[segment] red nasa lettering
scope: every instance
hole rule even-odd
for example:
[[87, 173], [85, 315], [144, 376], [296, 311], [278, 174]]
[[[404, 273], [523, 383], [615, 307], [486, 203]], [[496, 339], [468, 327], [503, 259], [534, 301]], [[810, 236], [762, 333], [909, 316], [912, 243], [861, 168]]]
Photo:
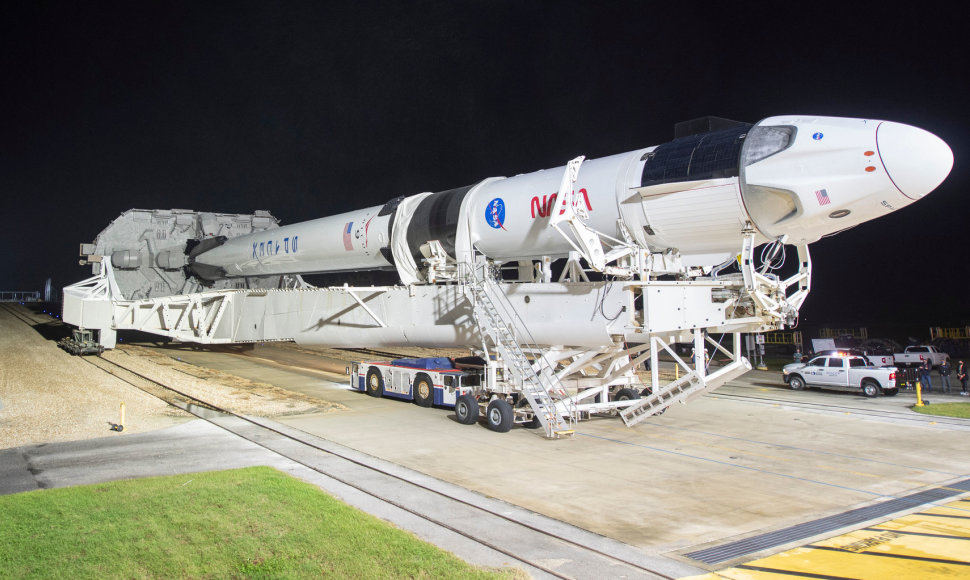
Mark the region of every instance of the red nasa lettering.
[[[533, 197], [531, 201], [531, 215], [534, 220], [537, 216], [541, 218], [548, 216], [554, 208], [558, 193], [555, 193], [550, 196], [543, 196], [541, 202], [538, 196]], [[578, 190], [588, 210], [592, 212], [592, 209], [586, 188]], [[564, 213], [566, 209], [560, 210], [560, 216]], [[574, 204], [578, 204], [578, 201], [574, 198]]]

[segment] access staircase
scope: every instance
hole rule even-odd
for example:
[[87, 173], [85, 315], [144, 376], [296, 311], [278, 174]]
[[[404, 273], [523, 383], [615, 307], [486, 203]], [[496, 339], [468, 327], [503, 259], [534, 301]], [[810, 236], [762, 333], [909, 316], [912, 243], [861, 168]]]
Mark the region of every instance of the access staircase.
[[510, 326], [515, 324], [515, 314], [510, 303], [504, 303], [505, 317], [500, 313], [490, 294], [499, 299], [506, 298], [501, 290], [484, 272], [478, 273], [472, 271], [463, 276], [466, 295], [471, 300], [475, 320], [481, 332], [490, 338], [498, 355], [521, 385], [522, 393], [531, 406], [534, 414], [548, 438], [557, 438], [574, 434], [575, 413], [571, 411], [567, 393], [549, 364], [540, 356], [535, 358], [535, 362], [530, 361]]
[[751, 369], [750, 364], [746, 359], [742, 358], [717, 370], [706, 377], [702, 377], [697, 371], [691, 371], [678, 379], [661, 387], [655, 392], [639, 400], [633, 405], [623, 408], [619, 413], [626, 426], [630, 427], [653, 415], [658, 414], [672, 404], [677, 403], [684, 403], [703, 394], [710, 392]]

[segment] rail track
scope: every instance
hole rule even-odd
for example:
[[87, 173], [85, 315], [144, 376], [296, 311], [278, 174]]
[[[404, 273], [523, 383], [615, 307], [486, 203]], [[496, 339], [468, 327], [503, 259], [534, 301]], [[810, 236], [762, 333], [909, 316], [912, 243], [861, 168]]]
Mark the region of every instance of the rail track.
[[[519, 533], [542, 536], [555, 543], [565, 543], [586, 553], [591, 560], [601, 560], [604, 565], [621, 566], [646, 577], [674, 578], [653, 568], [561, 536], [535, 525], [504, 514], [496, 510], [453, 496], [433, 487], [414, 482], [388, 470], [321, 446], [307, 437], [301, 437], [291, 431], [274, 427], [255, 418], [245, 417], [210, 404], [187, 393], [180, 391], [108, 359], [99, 357], [84, 357], [85, 361], [139, 389], [159, 398], [170, 404], [225, 429], [226, 423], [213, 416], [213, 412], [243, 421], [251, 428], [244, 430], [232, 430], [235, 434], [304, 466], [424, 520], [516, 560], [531, 569], [538, 570], [557, 578], [574, 577], [555, 570], [534, 558], [525, 557], [509, 545], [502, 545], [499, 538], [484, 539], [476, 530], [481, 529], [481, 522], [466, 526], [430, 515], [414, 507], [426, 503], [415, 499], [415, 494], [431, 494], [434, 502], [444, 502], [477, 512], [479, 518], [499, 519], [520, 528]], [[280, 437], [313, 449], [395, 481], [397, 487], [405, 486], [412, 490], [399, 495], [410, 499], [409, 503], [398, 501], [377, 493], [366, 484], [341, 476], [341, 469], [322, 467], [316, 463], [307, 461], [297, 453], [281, 451], [279, 444], [265, 443]], [[510, 538], [512, 545], [518, 544], [520, 540]], [[446, 508], [445, 512], [452, 512], [452, 508]]]
[[[651, 564], [650, 558], [632, 547], [502, 503], [436, 481], [416, 473], [409, 474], [399, 467], [381, 462], [301, 432], [257, 418], [239, 415], [131, 369], [119, 362], [98, 356], [87, 356], [82, 360], [150, 395], [366, 495], [420, 519], [424, 526], [434, 526], [518, 562], [532, 575], [556, 578], [605, 578], [614, 577], [675, 578]], [[5, 306], [6, 310], [26, 324], [33, 325], [51, 323], [24, 315], [21, 309]], [[307, 459], [314, 456], [327, 458], [323, 462]], [[434, 511], [420, 508], [428, 505], [436, 505]]]
[[26, 315], [23, 308], [17, 308], [15, 303], [0, 303], [0, 307], [1, 307], [12, 316], [31, 326], [34, 326], [42, 324], [60, 324], [60, 321], [54, 318], [47, 317], [46, 319], [39, 320]]

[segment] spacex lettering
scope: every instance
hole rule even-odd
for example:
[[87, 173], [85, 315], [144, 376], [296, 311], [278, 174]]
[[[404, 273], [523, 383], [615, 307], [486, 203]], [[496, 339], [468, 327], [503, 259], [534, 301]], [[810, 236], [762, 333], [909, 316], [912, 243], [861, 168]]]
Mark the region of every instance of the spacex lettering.
[[286, 254], [296, 253], [298, 246], [298, 236], [293, 236], [292, 239], [289, 237], [285, 237], [280, 240], [273, 240], [257, 242], [252, 242], [252, 258], [257, 259], [261, 257], [272, 256], [277, 255], [281, 253]]
[[[543, 196], [541, 202], [538, 196], [532, 198], [531, 203], [531, 216], [534, 220], [537, 217], [547, 217], [555, 205], [558, 193], [555, 193], [550, 196]], [[586, 188], [583, 188], [578, 191], [582, 196], [588, 211], [593, 211]], [[574, 207], [578, 205], [578, 200], [575, 196], [575, 191], [573, 203]], [[566, 211], [564, 209], [560, 211], [560, 215]]]

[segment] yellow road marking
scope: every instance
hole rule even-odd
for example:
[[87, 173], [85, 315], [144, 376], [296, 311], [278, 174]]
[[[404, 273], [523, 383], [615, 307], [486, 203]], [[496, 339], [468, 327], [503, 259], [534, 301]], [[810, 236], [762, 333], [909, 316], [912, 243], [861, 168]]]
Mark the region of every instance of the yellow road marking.
[[922, 579], [970, 577], [970, 512], [967, 508], [970, 499], [963, 498], [913, 514], [763, 558], [700, 576], [693, 576], [689, 580], [738, 580], [803, 577], [835, 580], [845, 578], [918, 578]]

